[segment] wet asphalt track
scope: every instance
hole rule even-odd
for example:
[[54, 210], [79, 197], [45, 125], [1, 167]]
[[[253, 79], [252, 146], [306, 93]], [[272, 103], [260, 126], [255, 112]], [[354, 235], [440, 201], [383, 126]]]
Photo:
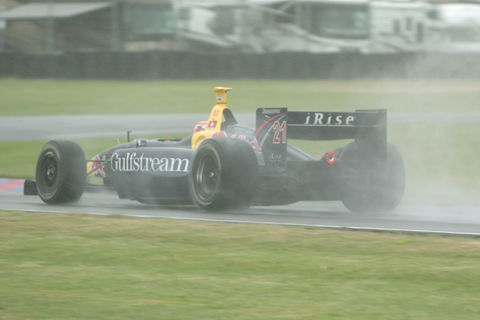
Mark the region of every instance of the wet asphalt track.
[[384, 214], [360, 214], [352, 213], [345, 209], [340, 202], [301, 202], [285, 206], [253, 207], [245, 211], [239, 212], [234, 211], [213, 213], [205, 212], [194, 206], [151, 206], [128, 200], [121, 200], [113, 193], [86, 193], [78, 203], [66, 205], [48, 205], [42, 202], [38, 196], [23, 196], [22, 191], [0, 191], [0, 209], [34, 212], [83, 213], [100, 215], [117, 214], [128, 216], [146, 218], [160, 218], [239, 223], [247, 223], [310, 226], [332, 228], [346, 228], [354, 230], [368, 230], [449, 234], [459, 234], [480, 237], [480, 210], [476, 208], [452, 208], [438, 207], [400, 206], [394, 211]]
[[[77, 204], [57, 206], [46, 205], [36, 196], [23, 196], [21, 191], [0, 190], [0, 209], [40, 212], [53, 212], [103, 214], [117, 214], [147, 218], [164, 218], [214, 221], [236, 223], [258, 223], [288, 225], [301, 225], [334, 228], [349, 228], [355, 230], [377, 230], [471, 235], [480, 237], [480, 208], [400, 206], [395, 210], [387, 214], [357, 214], [349, 212], [338, 202], [302, 202], [286, 206], [254, 207], [244, 212], [206, 213], [193, 206], [170, 207], [148, 206], [132, 201], [118, 199], [116, 195], [111, 193], [86, 193]], [[0, 117], [0, 140], [7, 141], [94, 138], [116, 138], [125, 139], [127, 130], [132, 131], [132, 138], [189, 132], [199, 120], [208, 118], [208, 114], [195, 114], [193, 115], [142, 115], [72, 116], [10, 117]], [[469, 122], [480, 122], [480, 113], [435, 113], [415, 114], [397, 113], [389, 115], [388, 123]], [[254, 114], [241, 114], [236, 116], [239, 123], [254, 127]]]

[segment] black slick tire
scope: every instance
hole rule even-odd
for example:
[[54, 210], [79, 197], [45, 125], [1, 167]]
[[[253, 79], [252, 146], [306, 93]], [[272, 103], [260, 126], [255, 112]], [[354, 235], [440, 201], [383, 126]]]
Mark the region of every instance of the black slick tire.
[[60, 140], [46, 143], [41, 152], [37, 162], [36, 171], [36, 183], [39, 196], [45, 203], [52, 204], [72, 203], [78, 201], [83, 194], [86, 182], [86, 158], [83, 150], [76, 142]]
[[250, 145], [244, 141], [226, 138], [219, 139], [206, 139], [199, 147], [192, 166], [192, 172], [190, 178], [190, 185], [193, 201], [201, 208], [208, 211], [214, 211], [240, 209], [245, 209], [249, 207], [254, 194], [255, 183], [258, 175], [258, 163], [254, 152]]

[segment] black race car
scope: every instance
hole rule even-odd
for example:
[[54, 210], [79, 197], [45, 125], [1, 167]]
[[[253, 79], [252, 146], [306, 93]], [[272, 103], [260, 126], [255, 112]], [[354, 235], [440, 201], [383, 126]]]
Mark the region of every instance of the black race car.
[[[182, 140], [153, 140], [139, 139], [107, 149], [90, 160], [86, 160], [82, 148], [74, 142], [61, 140], [47, 142], [39, 156], [36, 169], [36, 180], [25, 180], [24, 194], [38, 194], [44, 202], [51, 204], [65, 203], [79, 201], [91, 176], [103, 178], [103, 187], [114, 189], [121, 199], [129, 199], [151, 204], [195, 204], [201, 208], [210, 211], [247, 208], [251, 205], [262, 206], [287, 204], [308, 200], [341, 200], [348, 209], [357, 212], [393, 210], [399, 203], [403, 195], [405, 183], [405, 170], [401, 155], [395, 146], [387, 142], [386, 110], [358, 110], [354, 112], [293, 112], [283, 108], [259, 108], [256, 112], [256, 129], [238, 124], [228, 107], [226, 94], [231, 88], [215, 87], [216, 104], [213, 108], [208, 121], [198, 123], [192, 135]], [[289, 139], [316, 140], [334, 140], [353, 139], [345, 146], [328, 152], [318, 160], [286, 142]]]

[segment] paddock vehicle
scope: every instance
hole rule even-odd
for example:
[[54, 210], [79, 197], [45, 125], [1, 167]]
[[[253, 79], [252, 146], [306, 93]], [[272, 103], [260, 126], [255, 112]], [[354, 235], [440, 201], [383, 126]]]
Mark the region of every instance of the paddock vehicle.
[[[256, 110], [256, 128], [251, 128], [238, 124], [231, 110], [227, 108], [227, 93], [231, 88], [214, 87], [216, 103], [207, 122], [197, 124], [192, 135], [182, 140], [155, 140], [139, 139], [107, 149], [90, 160], [86, 160], [82, 148], [74, 142], [61, 140], [46, 143], [38, 159], [36, 170], [36, 180], [26, 180], [25, 185], [25, 194], [38, 194], [44, 202], [51, 204], [74, 202], [81, 198], [89, 178], [94, 176], [103, 179], [103, 187], [114, 189], [121, 199], [129, 199], [148, 204], [195, 204], [206, 211], [212, 211], [247, 208], [252, 205], [261, 206], [290, 204], [298, 201], [339, 200], [351, 211], [360, 212], [392, 210], [398, 205], [403, 195], [405, 182], [405, 171], [402, 158], [396, 147], [387, 141], [386, 110], [359, 110], [352, 112], [289, 111], [285, 108], [260, 108]], [[352, 139], [347, 145], [326, 153], [318, 160], [288, 143], [288, 139], [318, 140], [322, 141]]]

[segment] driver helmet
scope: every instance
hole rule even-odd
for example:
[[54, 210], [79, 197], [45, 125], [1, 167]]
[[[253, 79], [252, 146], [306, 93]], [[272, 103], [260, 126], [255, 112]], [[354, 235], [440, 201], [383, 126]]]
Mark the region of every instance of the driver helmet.
[[206, 121], [200, 121], [202, 122], [198, 122], [195, 126], [193, 132], [194, 133], [202, 131], [204, 131], [206, 127], [208, 122]]

